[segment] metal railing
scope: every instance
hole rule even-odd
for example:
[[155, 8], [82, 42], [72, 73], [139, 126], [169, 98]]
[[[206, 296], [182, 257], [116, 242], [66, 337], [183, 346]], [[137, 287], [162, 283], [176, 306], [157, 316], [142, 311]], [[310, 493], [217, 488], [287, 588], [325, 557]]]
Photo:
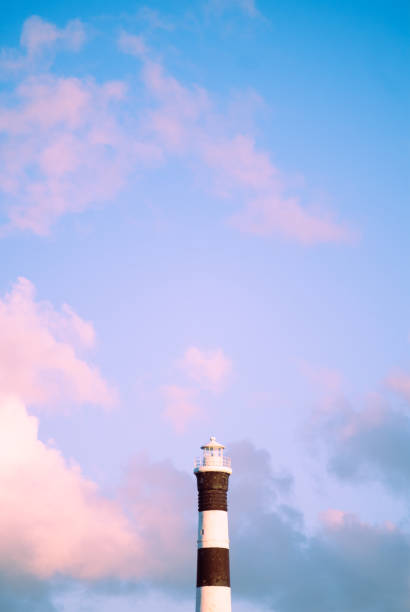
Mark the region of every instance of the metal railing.
[[197, 468], [204, 466], [213, 466], [226, 467], [231, 468], [231, 457], [222, 456], [224, 457], [218, 456], [210, 456], [206, 455], [199, 458], [194, 459], [194, 467]]

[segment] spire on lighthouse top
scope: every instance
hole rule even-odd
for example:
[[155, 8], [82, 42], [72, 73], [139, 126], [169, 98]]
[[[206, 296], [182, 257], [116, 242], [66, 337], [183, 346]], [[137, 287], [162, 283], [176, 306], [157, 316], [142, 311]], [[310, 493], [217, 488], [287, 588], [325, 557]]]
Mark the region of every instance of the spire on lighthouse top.
[[208, 442], [202, 446], [201, 445], [201, 449], [210, 449], [208, 450], [215, 449], [224, 449], [225, 447], [217, 442], [215, 437], [213, 436], [211, 436], [209, 442]]
[[216, 471], [221, 472], [225, 472], [231, 474], [231, 458], [224, 456], [223, 452], [225, 447], [217, 442], [215, 437], [211, 435], [209, 442], [201, 446], [202, 453], [202, 457], [196, 459], [194, 463], [194, 472]]

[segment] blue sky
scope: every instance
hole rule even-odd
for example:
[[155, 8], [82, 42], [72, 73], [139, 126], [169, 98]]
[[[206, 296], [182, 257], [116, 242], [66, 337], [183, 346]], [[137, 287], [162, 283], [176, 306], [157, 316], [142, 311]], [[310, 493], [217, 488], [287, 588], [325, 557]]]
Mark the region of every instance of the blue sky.
[[[15, 484], [0, 531], [9, 534], [0, 554], [3, 581], [14, 570], [6, 605], [20, 611], [39, 592], [38, 610], [129, 610], [146, 604], [152, 610], [193, 605], [193, 585], [187, 577], [195, 562], [195, 494], [190, 469], [199, 446], [212, 433], [227, 444], [237, 462], [232, 478], [232, 561], [233, 595], [237, 611], [295, 612], [303, 600], [308, 610], [402, 611], [408, 608], [407, 568], [410, 549], [406, 481], [409, 455], [410, 345], [408, 270], [409, 8], [406, 2], [267, 2], [247, 0], [213, 0], [176, 3], [21, 2], [9, 8], [1, 26], [0, 80], [0, 389], [3, 437], [22, 454], [18, 461], [5, 451], [2, 488]], [[93, 556], [87, 553], [104, 535], [77, 531], [74, 525], [104, 525], [108, 540]], [[16, 511], [35, 488], [38, 502], [30, 513]], [[258, 576], [246, 567], [247, 549], [256, 551]], [[254, 505], [246, 503], [249, 483], [257, 483]], [[280, 568], [275, 557], [287, 546], [288, 561]], [[348, 542], [362, 542], [359, 558]], [[166, 518], [156, 508], [169, 508]]]

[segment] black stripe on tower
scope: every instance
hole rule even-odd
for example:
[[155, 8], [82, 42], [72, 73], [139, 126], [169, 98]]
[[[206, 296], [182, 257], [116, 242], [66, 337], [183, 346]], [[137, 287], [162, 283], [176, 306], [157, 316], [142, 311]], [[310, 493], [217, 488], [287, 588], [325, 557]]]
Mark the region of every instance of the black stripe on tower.
[[[229, 549], [225, 548], [209, 547], [211, 548], [199, 548], [197, 562], [197, 587], [212, 586], [219, 586], [230, 587]], [[229, 474], [225, 472], [209, 471], [203, 472], [196, 472], [198, 491], [198, 508], [199, 512], [213, 510], [218, 510], [227, 511], [227, 497]]]
[[200, 472], [196, 472], [198, 491], [198, 508], [199, 512], [209, 510], [222, 510], [227, 511], [227, 495], [229, 474], [225, 472], [208, 471], [204, 472], [198, 471]]
[[224, 548], [198, 548], [197, 571], [197, 587], [212, 586], [221, 586], [230, 587], [229, 551], [228, 549]]

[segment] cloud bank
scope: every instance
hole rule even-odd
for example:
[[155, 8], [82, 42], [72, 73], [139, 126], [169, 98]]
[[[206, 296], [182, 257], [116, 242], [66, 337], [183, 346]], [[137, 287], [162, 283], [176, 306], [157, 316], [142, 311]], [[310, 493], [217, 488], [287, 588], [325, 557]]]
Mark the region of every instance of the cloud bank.
[[[0, 566], [12, 567], [16, 574], [44, 578], [57, 572], [69, 577], [108, 585], [111, 592], [125, 582], [130, 585], [144, 584], [184, 598], [191, 596], [195, 570], [195, 490], [192, 476], [177, 470], [168, 462], [151, 463], [143, 454], [130, 463], [115, 502], [104, 497], [95, 485], [83, 476], [78, 466], [67, 464], [57, 450], [46, 446], [37, 439], [37, 420], [28, 415], [21, 403], [9, 398], [1, 402], [0, 416], [2, 437], [1, 484], [2, 498]], [[333, 611], [405, 612], [409, 604], [410, 538], [392, 524], [370, 525], [340, 509], [329, 509], [323, 513], [321, 525], [316, 534], [308, 535], [303, 527], [303, 515], [287, 501], [293, 488], [290, 475], [273, 470], [268, 452], [256, 449], [248, 442], [240, 442], [230, 446], [235, 471], [231, 479], [230, 508], [231, 561], [232, 583], [236, 596], [281, 612], [323, 612]], [[34, 500], [31, 509], [24, 502], [29, 498]], [[24, 447], [24, 454], [15, 450]]]

